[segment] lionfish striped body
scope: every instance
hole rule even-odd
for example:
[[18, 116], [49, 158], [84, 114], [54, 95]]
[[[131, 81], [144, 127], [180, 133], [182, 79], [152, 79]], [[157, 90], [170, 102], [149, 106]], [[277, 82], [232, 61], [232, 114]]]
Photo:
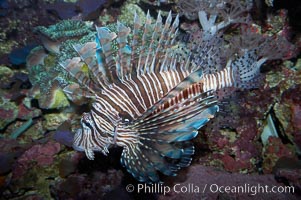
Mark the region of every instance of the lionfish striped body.
[[[242, 59], [229, 64], [222, 70], [214, 74], [204, 74], [199, 63], [194, 60], [190, 53], [183, 53], [176, 39], [178, 23], [178, 17], [172, 22], [171, 12], [163, 25], [160, 14], [154, 24], [148, 14], [144, 26], [137, 15], [135, 15], [133, 30], [117, 22], [117, 34], [104, 27], [97, 27], [97, 36], [95, 42], [90, 42], [83, 45], [73, 46], [80, 56], [66, 61], [61, 64], [69, 73], [75, 77], [84, 89], [83, 92], [80, 87], [72, 88], [67, 86], [64, 91], [71, 94], [81, 94], [87, 97], [95, 97], [89, 113], [84, 113], [81, 120], [81, 128], [77, 130], [74, 139], [74, 149], [84, 151], [89, 159], [94, 159], [94, 151], [100, 151], [105, 154], [109, 153], [108, 148], [114, 144], [124, 148], [121, 158], [121, 162], [134, 177], [140, 181], [147, 182], [155, 182], [159, 181], [157, 170], [166, 175], [174, 175], [177, 170], [190, 164], [191, 157], [194, 153], [194, 148], [188, 141], [196, 137], [198, 129], [208, 122], [218, 110], [217, 101], [212, 92], [218, 89], [235, 85], [239, 82], [243, 85], [256, 75], [257, 67], [243, 69], [246, 73], [241, 73], [239, 66], [246, 60], [255, 60], [255, 65], [260, 66], [260, 62], [256, 62], [255, 56], [251, 54], [245, 54], [249, 59]], [[111, 48], [114, 41], [118, 46], [118, 51]], [[89, 70], [88, 74], [83, 70], [86, 66]]]

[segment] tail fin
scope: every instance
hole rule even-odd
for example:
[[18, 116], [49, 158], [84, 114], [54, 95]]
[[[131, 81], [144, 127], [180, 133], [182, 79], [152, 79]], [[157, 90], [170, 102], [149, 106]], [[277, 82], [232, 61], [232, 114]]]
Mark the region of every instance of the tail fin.
[[246, 51], [244, 55], [240, 57], [231, 63], [231, 61], [227, 62], [229, 67], [229, 64], [232, 69], [232, 76], [234, 80], [234, 86], [238, 88], [257, 88], [259, 83], [260, 75], [260, 68], [263, 63], [268, 59], [266, 58], [261, 58], [259, 59], [255, 49], [250, 51]]

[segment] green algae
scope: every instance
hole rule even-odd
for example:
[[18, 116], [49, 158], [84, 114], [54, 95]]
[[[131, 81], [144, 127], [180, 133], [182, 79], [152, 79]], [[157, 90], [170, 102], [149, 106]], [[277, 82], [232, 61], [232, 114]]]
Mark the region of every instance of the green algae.
[[121, 13], [118, 17], [118, 20], [127, 25], [131, 25], [133, 24], [134, 14], [135, 12], [138, 15], [141, 21], [146, 21], [146, 16], [143, 10], [134, 2], [127, 2], [121, 9]]
[[62, 89], [59, 88], [55, 90], [53, 96], [53, 100], [51, 104], [50, 103], [49, 108], [59, 108], [57, 109], [67, 107], [70, 105], [68, 100], [65, 94]]
[[13, 76], [14, 72], [14, 71], [7, 67], [3, 65], [0, 65], [0, 82], [3, 83], [7, 83], [12, 76]]
[[276, 71], [278, 72], [271, 71], [269, 72], [268, 72], [266, 76], [266, 80], [268, 84], [271, 88], [275, 87], [279, 85], [281, 81], [285, 80], [285, 78], [282, 72]]
[[15, 103], [10, 101], [2, 96], [1, 98], [0, 96], [0, 130], [4, 129], [8, 124], [12, 122], [17, 118], [18, 114], [18, 107]]
[[225, 129], [223, 130], [221, 130], [221, 135], [222, 135], [228, 138], [228, 139], [230, 143], [234, 143], [237, 139], [237, 133], [234, 131], [229, 130]]
[[45, 120], [44, 125], [44, 127], [48, 130], [55, 130], [65, 121], [69, 119], [70, 115], [71, 114], [65, 113], [50, 113], [52, 114], [48, 114], [44, 115]]
[[10, 138], [15, 139], [16, 139], [23, 133], [32, 125], [33, 121], [34, 120], [30, 119], [28, 121], [23, 124], [23, 125], [16, 129], [11, 133]]

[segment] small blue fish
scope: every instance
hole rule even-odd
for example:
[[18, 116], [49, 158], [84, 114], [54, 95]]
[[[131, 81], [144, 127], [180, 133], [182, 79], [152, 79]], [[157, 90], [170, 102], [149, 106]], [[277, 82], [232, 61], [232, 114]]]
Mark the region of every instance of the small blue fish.
[[[214, 42], [205, 42], [193, 52], [188, 49], [177, 40], [179, 19], [177, 15], [173, 21], [170, 12], [164, 24], [160, 15], [153, 24], [148, 12], [145, 23], [141, 22], [140, 18], [135, 13], [133, 30], [121, 23], [117, 22], [117, 33], [111, 32], [107, 27], [97, 27], [97, 39], [82, 45], [73, 46], [80, 56], [67, 60], [60, 65], [79, 81], [78, 82], [85, 91], [82, 95], [88, 97], [93, 97], [95, 100], [91, 107], [91, 111], [82, 115], [81, 122], [81, 128], [76, 131], [73, 143], [74, 150], [84, 151], [88, 158], [93, 160], [95, 150], [107, 155], [110, 147], [115, 145], [123, 147], [121, 162], [136, 179], [142, 182], [159, 182], [158, 171], [169, 176], [175, 176], [177, 171], [181, 168], [190, 165], [191, 157], [194, 153], [194, 147], [188, 141], [196, 137], [199, 129], [215, 116], [219, 109], [214, 91], [227, 87], [248, 87], [249, 83], [258, 75], [260, 66], [265, 62], [265, 58], [258, 59], [255, 51], [246, 51], [244, 55], [229, 63], [224, 68], [213, 74], [206, 73], [203, 69], [213, 63], [220, 50]], [[81, 71], [83, 64], [89, 67], [90, 75]], [[114, 42], [119, 46], [116, 51], [112, 46]], [[69, 86], [67, 93], [72, 93]], [[78, 89], [74, 93], [79, 94]]]

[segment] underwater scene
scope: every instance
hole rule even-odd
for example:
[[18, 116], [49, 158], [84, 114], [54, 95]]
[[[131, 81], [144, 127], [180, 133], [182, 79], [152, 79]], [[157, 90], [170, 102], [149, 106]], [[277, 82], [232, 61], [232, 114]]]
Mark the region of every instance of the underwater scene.
[[0, 0], [0, 200], [75, 200], [122, 199], [175, 200], [194, 199], [215, 200], [254, 199], [293, 200], [301, 198], [301, 1], [291, 0]]

